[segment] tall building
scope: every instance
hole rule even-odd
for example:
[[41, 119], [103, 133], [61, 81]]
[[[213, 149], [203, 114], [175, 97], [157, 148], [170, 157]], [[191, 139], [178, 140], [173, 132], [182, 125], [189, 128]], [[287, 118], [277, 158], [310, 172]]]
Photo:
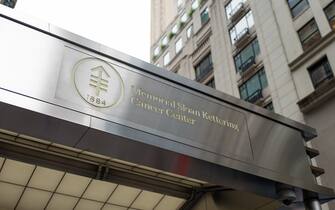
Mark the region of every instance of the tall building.
[[14, 8], [16, 4], [17, 0], [0, 0], [0, 4], [2, 4], [9, 7]]
[[[151, 48], [151, 60], [153, 64], [208, 86], [268, 109], [297, 121], [306, 123], [316, 128], [319, 136], [317, 140], [312, 142], [312, 146], [320, 151], [322, 155], [312, 159], [312, 163], [326, 169], [326, 174], [318, 178], [319, 183], [335, 188], [335, 168], [333, 162], [335, 158], [335, 97], [335, 82], [334, 78], [335, 62], [335, 2], [331, 0], [215, 0], [178, 0], [176, 9], [172, 13], [176, 15], [157, 40], [154, 36]], [[163, 17], [152, 16], [153, 21], [160, 21]], [[335, 203], [331, 203], [329, 209], [335, 209]], [[153, 33], [160, 31], [153, 26]]]

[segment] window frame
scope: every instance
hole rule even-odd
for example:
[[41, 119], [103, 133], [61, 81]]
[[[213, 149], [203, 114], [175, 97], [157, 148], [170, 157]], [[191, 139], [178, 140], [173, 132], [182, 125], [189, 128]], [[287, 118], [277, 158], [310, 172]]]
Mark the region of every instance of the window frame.
[[331, 17], [329, 17], [327, 11], [327, 9], [331, 8], [332, 6], [335, 7], [335, 3], [333, 0], [331, 3], [327, 5], [324, 9], [325, 14], [330, 25], [333, 30], [335, 30], [335, 12], [334, 15]]
[[[245, 13], [245, 15], [238, 20], [234, 26], [229, 29], [229, 33], [230, 39], [232, 44], [235, 44], [239, 39], [239, 38], [243, 36], [245, 32], [241, 35], [242, 32], [246, 30], [249, 31], [255, 24], [255, 23], [252, 11], [250, 9], [249, 11]], [[242, 30], [239, 31], [236, 29], [241, 28], [237, 25], [242, 24], [242, 21], [245, 21], [246, 25]], [[248, 20], [248, 15], [251, 15], [252, 19], [252, 25]], [[234, 39], [232, 36], [233, 32], [234, 34]]]
[[[313, 18], [304, 25], [297, 31], [299, 39], [301, 43], [303, 50], [309, 49], [310, 47], [314, 45], [317, 41], [316, 41], [309, 43], [310, 40], [313, 40], [313, 37], [316, 35], [318, 35], [318, 39], [321, 39], [321, 34], [319, 30], [318, 25], [315, 19]], [[316, 27], [316, 30], [311, 33], [305, 38], [302, 41], [300, 32], [306, 28], [311, 22], [314, 22]]]
[[[175, 53], [178, 54], [182, 51], [183, 47], [183, 41], [182, 37], [180, 37], [176, 40], [175, 45]], [[180, 48], [177, 48], [178, 43], [181, 43]]]
[[[243, 73], [245, 70], [240, 69], [249, 59], [253, 57], [254, 63], [256, 59], [260, 54], [261, 53], [260, 50], [259, 42], [257, 38], [256, 38], [251, 41], [241, 50], [236, 54], [235, 54], [233, 58], [234, 60], [235, 68], [236, 72], [238, 72]], [[248, 58], [247, 59], [243, 59], [244, 55], [242, 58], [242, 53], [246, 51], [248, 47], [250, 47], [252, 48], [253, 56], [251, 56]], [[256, 54], [256, 48], [255, 46], [257, 42], [258, 48], [258, 54]], [[240, 65], [238, 68], [236, 60], [239, 59]], [[244, 62], [242, 61], [244, 60]]]
[[[314, 88], [316, 89], [326, 81], [332, 78], [334, 78], [334, 73], [332, 69], [331, 65], [327, 56], [323, 56], [317, 61], [313, 64], [307, 68], [310, 78]], [[322, 72], [324, 77], [319, 81], [315, 81], [313, 77], [313, 73], [317, 72], [315, 71], [320, 71], [320, 70], [324, 71]], [[323, 68], [320, 68], [321, 67]]]
[[[192, 24], [187, 28], [186, 32], [186, 36], [188, 40], [189, 39], [193, 36], [193, 24]], [[190, 34], [189, 32], [190, 29]]]
[[[297, 17], [310, 7], [309, 1], [307, 0], [298, 0], [296, 4], [291, 7], [290, 2], [289, 4], [289, 0], [287, 0], [287, 3], [291, 13], [292, 17], [292, 18], [296, 18]], [[299, 13], [295, 14], [293, 12], [294, 9], [298, 7], [300, 3], [302, 3], [303, 2], [307, 2], [307, 6], [302, 9]]]
[[[210, 18], [209, 13], [209, 8], [207, 7], [201, 11], [200, 15], [201, 25], [205, 25], [208, 21], [209, 23]], [[207, 14], [205, 19], [203, 18], [204, 16], [202, 15], [206, 13]]]
[[216, 88], [215, 82], [215, 78], [213, 76], [212, 78], [208, 80], [205, 84], [205, 85], [214, 89]]
[[[168, 52], [164, 54], [163, 59], [163, 64], [164, 66], [168, 66], [170, 64], [171, 60], [171, 56], [169, 50]], [[168, 56], [168, 58], [169, 58], [167, 62], [166, 61], [166, 56]]]
[[[246, 81], [242, 83], [239, 87], [240, 98], [243, 100], [248, 101], [249, 98], [259, 91], [263, 91], [264, 89], [268, 87], [268, 80], [266, 76], [266, 73], [264, 67], [263, 67], [260, 69], [254, 74]], [[253, 81], [251, 80], [255, 77], [257, 76], [257, 80], [259, 85], [261, 88], [249, 94], [247, 83], [248, 85], [248, 82]], [[247, 96], [246, 98], [242, 98], [241, 89], [245, 89], [247, 94]], [[266, 79], [266, 85], [262, 83], [262, 81], [261, 77], [263, 73]]]
[[[202, 81], [208, 77], [213, 70], [214, 66], [213, 67], [213, 62], [211, 52], [210, 52], [203, 56], [202, 58], [194, 67], [195, 76], [195, 80], [198, 81]], [[206, 68], [202, 69], [201, 70], [202, 65], [208, 58], [208, 64], [210, 64], [204, 67]]]
[[[236, 5], [234, 8], [232, 8], [232, 3], [235, 1], [239, 1], [239, 2], [235, 4], [237, 5], [241, 5], [245, 3], [248, 0], [232, 0], [228, 2], [225, 6], [225, 11], [227, 19], [230, 20], [231, 18], [235, 13], [234, 14], [230, 14], [236, 9]], [[228, 7], [230, 11], [230, 12], [227, 11]]]

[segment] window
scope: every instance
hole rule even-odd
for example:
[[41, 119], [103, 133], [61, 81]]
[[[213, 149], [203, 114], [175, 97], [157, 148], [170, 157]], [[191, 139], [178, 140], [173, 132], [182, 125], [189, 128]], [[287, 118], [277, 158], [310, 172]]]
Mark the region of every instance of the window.
[[165, 46], [167, 45], [169, 40], [167, 36], [164, 36], [162, 40], [162, 45]]
[[187, 39], [191, 38], [191, 37], [193, 34], [193, 24], [189, 26], [186, 33], [187, 35]]
[[288, 0], [288, 4], [291, 11], [291, 13], [293, 17], [293, 18], [297, 16], [302, 13], [305, 9], [309, 7], [309, 5], [308, 0]]
[[169, 52], [165, 54], [163, 59], [163, 63], [165, 67], [166, 66], [170, 63], [170, 53]]
[[181, 23], [186, 23], [189, 18], [189, 17], [185, 12], [181, 17]]
[[263, 97], [262, 94], [262, 90], [268, 86], [268, 81], [267, 83], [266, 75], [264, 69], [263, 69], [259, 71], [243, 84], [239, 87], [239, 90], [241, 99], [245, 100], [249, 102], [254, 103], [259, 99]]
[[182, 6], [183, 2], [183, 0], [177, 0], [177, 7], [180, 8]]
[[197, 0], [192, 0], [192, 6], [191, 4], [192, 10], [193, 10], [197, 9], [199, 6], [199, 1]]
[[195, 67], [195, 72], [196, 80], [199, 81], [205, 78], [213, 69], [213, 65], [211, 55], [210, 53], [202, 59]]
[[270, 103], [264, 106], [264, 108], [270, 111], [274, 111], [273, 103], [271, 101]]
[[332, 3], [325, 8], [325, 13], [330, 23], [331, 27], [335, 30], [335, 2], [333, 1]]
[[178, 54], [181, 50], [183, 46], [183, 43], [182, 38], [179, 38], [176, 43], [175, 46], [176, 54]]
[[208, 22], [209, 18], [209, 10], [207, 6], [201, 13], [201, 24], [203, 25]]
[[172, 29], [172, 33], [175, 34], [178, 32], [179, 28], [178, 24], [175, 24]]
[[4, 1], [0, 1], [0, 3], [4, 5], [9, 7], [14, 8], [16, 3], [16, 0], [2, 0]]
[[311, 46], [316, 42], [321, 39], [321, 36], [316, 23], [314, 19], [313, 19], [310, 21], [298, 31], [298, 33], [300, 40], [302, 44], [303, 49], [305, 50]]
[[321, 84], [327, 80], [328, 80], [334, 77], [333, 74], [331, 67], [326, 56], [320, 60], [320, 61], [308, 68], [308, 69], [314, 88], [316, 88]]
[[214, 78], [213, 78], [209, 80], [205, 85], [212, 88], [215, 88], [215, 82]]
[[251, 65], [255, 63], [256, 56], [257, 57], [260, 53], [260, 51], [258, 41], [259, 40], [255, 39], [247, 46], [234, 57], [235, 64], [236, 70], [237, 72], [241, 72], [241, 73], [247, 70]]
[[158, 47], [157, 46], [154, 50], [154, 56], [155, 56], [159, 55], [160, 52], [160, 48]]
[[229, 20], [243, 5], [245, 1], [246, 3], [246, 0], [234, 0], [230, 1], [226, 6], [225, 9], [227, 17]]
[[246, 33], [248, 33], [250, 28], [254, 25], [254, 21], [253, 16], [251, 11], [249, 11], [244, 17], [240, 19], [237, 23], [230, 31], [230, 35], [232, 44], [233, 44], [237, 41]]

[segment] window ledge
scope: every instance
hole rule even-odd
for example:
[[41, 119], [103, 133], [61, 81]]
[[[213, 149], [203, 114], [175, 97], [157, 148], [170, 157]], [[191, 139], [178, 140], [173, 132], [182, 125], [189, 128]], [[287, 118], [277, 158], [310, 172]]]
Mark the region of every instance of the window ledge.
[[335, 96], [335, 77], [331, 79], [326, 81], [322, 84], [313, 92], [299, 101], [297, 103], [300, 109], [303, 113], [307, 113], [309, 112], [334, 96]]
[[335, 40], [335, 32], [333, 31], [332, 31], [323, 37], [316, 43], [310, 48], [303, 52], [303, 54], [302, 54], [290, 63], [289, 62], [289, 66], [292, 72], [296, 70], [306, 62], [310, 60], [315, 54], [319, 53], [319, 51], [323, 49], [328, 46], [329, 46], [329, 44]]

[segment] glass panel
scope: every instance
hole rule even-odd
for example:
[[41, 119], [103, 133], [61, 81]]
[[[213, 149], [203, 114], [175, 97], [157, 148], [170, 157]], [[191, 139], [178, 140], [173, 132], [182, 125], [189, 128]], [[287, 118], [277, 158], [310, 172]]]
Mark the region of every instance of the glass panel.
[[308, 1], [306, 0], [301, 0], [300, 2], [293, 7], [291, 7], [291, 12], [293, 17], [295, 17], [302, 13], [305, 9], [309, 7]]
[[175, 45], [176, 51], [176, 53], [179, 53], [181, 50], [183, 46], [182, 38], [178, 39], [178, 40]]
[[335, 2], [333, 1], [330, 5], [326, 7], [325, 12], [328, 19], [332, 28], [335, 29]]
[[164, 36], [162, 40], [162, 45], [167, 45], [168, 43], [168, 37], [166, 36]]
[[327, 57], [326, 57], [321, 60], [321, 61], [309, 68], [309, 71], [312, 82], [315, 88], [319, 86], [321, 84], [326, 80], [332, 78], [333, 78], [333, 73], [331, 69], [331, 67], [328, 61]]
[[247, 46], [237, 55], [235, 57], [235, 63], [237, 71], [245, 70], [247, 69], [242, 69], [242, 67], [248, 68], [252, 63], [254, 63], [255, 58], [259, 55], [260, 51], [259, 50], [258, 41], [259, 40], [255, 39]]
[[191, 6], [193, 10], [197, 9], [199, 6], [199, 1], [197, 0], [193, 0], [192, 2], [192, 6]]
[[203, 58], [200, 62], [195, 68], [196, 80], [198, 81], [202, 79], [206, 76], [211, 72], [213, 68], [211, 54], [208, 54], [207, 56]]
[[251, 11], [249, 11], [246, 15], [246, 19], [248, 27], [249, 28], [250, 28], [254, 25], [254, 21], [253, 16]]
[[274, 111], [273, 103], [271, 101], [269, 104], [264, 107], [266, 109], [270, 111]]
[[208, 82], [207, 81], [206, 86], [213, 88], [215, 88], [215, 82], [214, 78], [212, 79]]
[[298, 33], [299, 33], [300, 38], [302, 42], [307, 39], [309, 39], [307, 38], [316, 31], [318, 30], [317, 25], [314, 19], [312, 20], [308, 23], [301, 29], [300, 29]]
[[205, 24], [209, 19], [209, 11], [207, 7], [201, 14], [201, 24]]
[[258, 40], [257, 39], [253, 41], [253, 44], [254, 52], [256, 56], [255, 57], [260, 54], [260, 49]]
[[168, 51], [167, 55], [166, 53], [163, 59], [163, 62], [164, 66], [168, 65], [170, 61], [170, 54]]
[[154, 55], [157, 56], [160, 52], [160, 48], [158, 47], [156, 47], [154, 51]]
[[242, 85], [239, 87], [241, 98], [245, 100], [246, 99], [247, 99], [258, 91], [263, 89], [268, 86], [268, 81], [267, 83], [266, 75], [264, 69], [263, 69], [259, 71], [254, 75], [247, 81]]
[[181, 17], [181, 22], [184, 23], [188, 20], [188, 16], [185, 12]]
[[249, 11], [243, 18], [239, 20], [239, 21], [230, 31], [230, 35], [232, 43], [233, 44], [243, 35], [246, 30], [246, 29], [250, 28], [254, 25], [254, 21], [253, 16], [251, 11]]
[[314, 19], [313, 19], [302, 28], [298, 31], [298, 34], [304, 49], [308, 48], [321, 38], [321, 36], [316, 23]]
[[248, 96], [247, 92], [246, 85], [242, 85], [239, 89], [240, 89], [240, 95], [241, 99], [245, 100]]
[[191, 25], [187, 30], [187, 38], [190, 38], [192, 36], [193, 32], [193, 25]]
[[177, 7], [179, 7], [183, 4], [183, 0], [177, 0]]
[[227, 17], [229, 20], [234, 14], [234, 13], [238, 11], [241, 6], [242, 6], [245, 1], [246, 3], [246, 0], [233, 0], [229, 2], [225, 8]]
[[261, 85], [257, 74], [255, 75], [249, 80], [248, 81], [246, 84], [247, 89], [249, 94], [249, 96], [256, 92], [257, 91], [261, 89]]
[[172, 29], [172, 33], [175, 34], [178, 32], [179, 28], [177, 24], [175, 25], [174, 25]]
[[288, 0], [289, 7], [292, 8], [298, 4], [301, 0]]

